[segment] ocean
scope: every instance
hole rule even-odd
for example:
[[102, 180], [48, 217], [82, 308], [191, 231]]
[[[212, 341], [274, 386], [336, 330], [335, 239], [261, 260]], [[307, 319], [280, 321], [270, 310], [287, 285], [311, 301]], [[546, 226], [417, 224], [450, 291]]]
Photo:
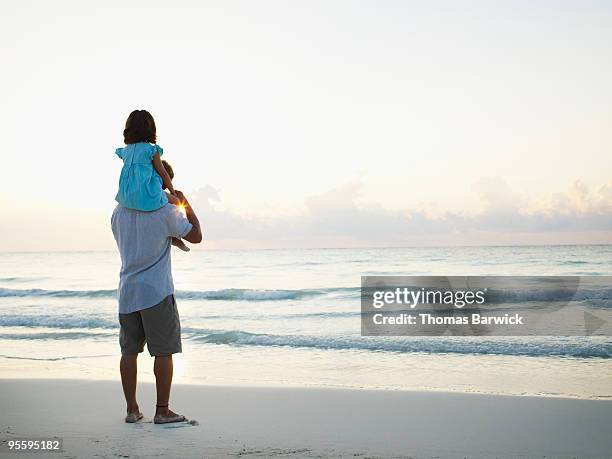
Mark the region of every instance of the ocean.
[[[231, 251], [192, 250], [189, 254], [173, 249], [173, 272], [182, 325], [183, 353], [176, 357], [175, 381], [181, 383], [224, 385], [285, 386], [464, 392], [592, 398], [612, 398], [612, 338], [599, 336], [493, 337], [377, 337], [360, 335], [360, 276], [389, 275], [544, 275], [593, 276], [612, 275], [612, 245], [598, 246], [564, 246], [275, 250]], [[0, 377], [118, 379], [119, 350], [116, 293], [120, 263], [117, 252], [0, 253]], [[145, 380], [153, 380], [151, 360], [146, 351], [140, 361], [139, 375]]]

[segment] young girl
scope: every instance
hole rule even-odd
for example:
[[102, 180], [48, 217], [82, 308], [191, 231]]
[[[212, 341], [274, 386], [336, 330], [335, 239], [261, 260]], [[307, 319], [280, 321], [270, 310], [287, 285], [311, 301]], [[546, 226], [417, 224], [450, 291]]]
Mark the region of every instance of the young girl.
[[[121, 173], [119, 183], [119, 189], [115, 200], [124, 207], [143, 211], [154, 211], [169, 203], [177, 205], [181, 202], [175, 195], [172, 180], [162, 163], [161, 158], [164, 150], [156, 144], [156, 126], [152, 116], [147, 110], [136, 110], [129, 114], [123, 133], [126, 147], [116, 149], [115, 153], [122, 159], [124, 164]], [[181, 240], [173, 238], [172, 244], [186, 251], [189, 250]], [[166, 187], [170, 193], [163, 192]]]

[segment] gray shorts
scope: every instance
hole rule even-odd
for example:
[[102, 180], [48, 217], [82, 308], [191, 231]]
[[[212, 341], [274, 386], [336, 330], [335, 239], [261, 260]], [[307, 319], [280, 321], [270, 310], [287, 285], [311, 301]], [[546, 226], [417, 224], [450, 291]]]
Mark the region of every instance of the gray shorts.
[[145, 341], [151, 356], [165, 356], [182, 352], [180, 321], [174, 295], [170, 295], [155, 306], [128, 314], [119, 314], [120, 330], [120, 343], [122, 355], [131, 355], [143, 352]]

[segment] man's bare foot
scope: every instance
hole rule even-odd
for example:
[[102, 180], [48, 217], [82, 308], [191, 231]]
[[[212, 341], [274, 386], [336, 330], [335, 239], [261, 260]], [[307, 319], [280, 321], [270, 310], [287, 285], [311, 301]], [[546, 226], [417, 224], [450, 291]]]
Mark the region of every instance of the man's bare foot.
[[174, 238], [172, 238], [172, 245], [186, 252], [190, 252], [190, 248], [187, 246], [186, 245], [182, 239]]
[[135, 423], [142, 419], [143, 418], [143, 414], [141, 412], [137, 411], [136, 412], [128, 413], [126, 417], [125, 418], [125, 422], [128, 423]]
[[166, 407], [161, 407], [157, 406], [156, 413], [154, 417], [154, 424], [163, 424], [181, 422], [186, 421], [185, 416], [177, 414], [170, 410]]

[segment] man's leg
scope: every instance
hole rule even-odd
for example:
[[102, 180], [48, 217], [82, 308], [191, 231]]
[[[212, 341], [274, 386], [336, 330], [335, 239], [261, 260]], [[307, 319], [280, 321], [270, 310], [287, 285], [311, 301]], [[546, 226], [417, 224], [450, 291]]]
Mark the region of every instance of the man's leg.
[[182, 352], [180, 333], [180, 321], [174, 295], [170, 295], [158, 304], [141, 312], [149, 351], [151, 355], [155, 357], [154, 372], [156, 379], [157, 398], [154, 422], [158, 424], [160, 423], [181, 422], [185, 420], [184, 416], [176, 414], [169, 409], [169, 401], [173, 375], [173, 363], [172, 354]]
[[137, 372], [137, 360], [138, 354], [131, 355], [122, 355], [120, 363], [120, 371], [124, 395], [126, 400], [128, 417], [134, 414], [137, 418], [140, 413], [138, 404], [136, 400]]
[[172, 355], [166, 356], [156, 356], [154, 364], [154, 372], [156, 379], [157, 399], [155, 416], [158, 418], [167, 418], [177, 416], [169, 408], [169, 402], [173, 373], [173, 364]]
[[[167, 356], [156, 356], [154, 363], [154, 372], [156, 380], [157, 398], [157, 403], [158, 407], [155, 414], [165, 414], [169, 401], [171, 387], [173, 375], [173, 364], [172, 355]], [[165, 410], [159, 408], [166, 406]]]
[[136, 422], [142, 418], [136, 399], [137, 373], [137, 361], [138, 353], [142, 352], [145, 341], [145, 335], [139, 311], [133, 313], [119, 314], [120, 329], [119, 340], [121, 348], [122, 357], [120, 361], [120, 371], [124, 395], [126, 400], [127, 408], [127, 414], [125, 421], [131, 423]]

